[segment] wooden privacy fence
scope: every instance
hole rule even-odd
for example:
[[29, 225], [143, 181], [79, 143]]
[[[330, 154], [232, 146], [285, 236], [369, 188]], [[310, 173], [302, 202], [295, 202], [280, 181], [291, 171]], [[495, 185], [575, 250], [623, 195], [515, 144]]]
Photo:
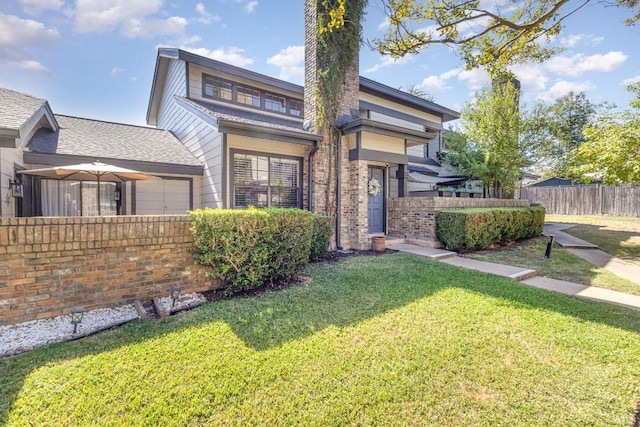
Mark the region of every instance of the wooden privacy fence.
[[553, 187], [536, 187], [524, 188], [520, 190], [520, 198], [539, 203], [545, 207], [547, 214], [585, 215], [598, 215], [602, 214], [633, 217], [640, 217], [640, 184], [628, 184], [609, 186], [596, 184], [592, 185], [557, 186]]

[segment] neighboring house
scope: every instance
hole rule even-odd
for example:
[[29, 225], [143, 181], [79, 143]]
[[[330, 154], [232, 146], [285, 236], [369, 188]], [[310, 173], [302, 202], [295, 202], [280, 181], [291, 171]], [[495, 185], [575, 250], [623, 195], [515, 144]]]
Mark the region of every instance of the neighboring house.
[[569, 178], [550, 177], [531, 182], [529, 184], [523, 185], [529, 187], [536, 187], [559, 186], [569, 186], [573, 185], [573, 181]]
[[444, 122], [458, 118], [457, 112], [363, 77], [359, 77], [357, 93], [347, 93], [346, 98], [351, 97], [351, 115], [343, 118], [340, 143], [340, 155], [335, 166], [326, 161], [322, 137], [312, 130], [313, 114], [303, 108], [309, 104], [303, 87], [178, 49], [160, 48], [158, 54], [147, 114], [147, 123], [172, 132], [204, 166], [201, 198], [203, 206], [230, 208], [274, 206], [297, 207], [322, 213], [327, 187], [327, 168], [336, 167], [338, 171], [337, 195], [336, 242], [338, 246], [366, 248], [371, 234], [386, 233], [386, 201], [391, 196], [406, 197], [417, 180], [412, 178], [439, 176], [443, 171], [435, 160], [441, 147], [441, 134]]
[[[183, 214], [189, 209], [200, 207], [200, 191], [203, 166], [170, 132], [158, 129], [53, 114], [47, 101], [0, 87], [0, 118], [2, 126], [0, 144], [0, 165], [2, 197], [2, 216], [61, 216], [94, 215], [96, 207], [87, 202], [96, 199], [97, 183], [66, 180], [52, 180], [24, 174], [15, 174], [17, 170], [69, 165], [96, 161], [149, 173], [162, 179], [122, 183], [102, 183], [100, 195], [103, 214], [111, 215], [134, 214]], [[21, 180], [23, 192], [22, 197], [11, 197], [9, 183]]]

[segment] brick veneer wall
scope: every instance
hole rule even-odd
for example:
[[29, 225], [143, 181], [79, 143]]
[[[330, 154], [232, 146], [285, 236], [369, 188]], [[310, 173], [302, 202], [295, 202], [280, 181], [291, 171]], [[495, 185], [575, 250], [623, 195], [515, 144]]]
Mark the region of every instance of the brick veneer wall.
[[495, 207], [523, 207], [530, 206], [530, 202], [524, 200], [502, 199], [484, 199], [439, 197], [433, 198], [413, 197], [399, 198], [388, 198], [388, 235], [402, 236], [410, 243], [414, 243], [426, 246], [437, 247], [442, 246], [437, 237], [436, 229], [437, 225], [437, 213], [445, 209]]
[[0, 219], [0, 325], [52, 317], [70, 312], [71, 307], [80, 306], [90, 309], [120, 306], [131, 303], [137, 299], [144, 300], [168, 295], [171, 286], [181, 286], [184, 292], [200, 291], [215, 288], [219, 283], [206, 278], [204, 268], [195, 263], [189, 251], [193, 248], [189, 216], [120, 216], [114, 217], [41, 218], [12, 218]]

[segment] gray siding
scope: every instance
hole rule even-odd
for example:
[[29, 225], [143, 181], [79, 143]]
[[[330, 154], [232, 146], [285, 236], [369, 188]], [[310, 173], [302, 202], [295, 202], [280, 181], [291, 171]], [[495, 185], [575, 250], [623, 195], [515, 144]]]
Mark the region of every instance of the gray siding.
[[158, 117], [158, 127], [169, 130], [184, 144], [194, 156], [204, 164], [204, 173], [201, 189], [201, 205], [214, 208], [222, 207], [222, 145], [223, 135], [218, 130], [214, 117], [208, 123], [176, 102], [175, 96], [186, 96], [186, 64], [180, 60], [172, 60], [170, 64], [165, 87], [162, 96]]

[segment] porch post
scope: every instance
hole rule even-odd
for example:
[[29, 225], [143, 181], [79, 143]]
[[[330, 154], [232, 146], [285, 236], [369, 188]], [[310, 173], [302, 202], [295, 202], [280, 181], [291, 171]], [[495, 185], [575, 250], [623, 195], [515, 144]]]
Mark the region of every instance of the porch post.
[[408, 172], [407, 165], [399, 164], [396, 173], [396, 177], [398, 181], [398, 197], [408, 197], [407, 184]]

